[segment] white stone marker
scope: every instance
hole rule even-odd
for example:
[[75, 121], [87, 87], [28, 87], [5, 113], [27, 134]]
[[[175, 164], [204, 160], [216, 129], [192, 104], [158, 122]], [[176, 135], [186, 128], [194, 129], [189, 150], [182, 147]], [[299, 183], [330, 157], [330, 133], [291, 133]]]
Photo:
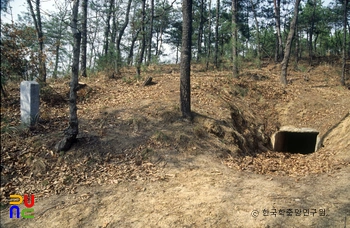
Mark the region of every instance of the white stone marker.
[[39, 95], [40, 89], [39, 84], [35, 81], [22, 81], [20, 85], [20, 96], [21, 114], [21, 118], [22, 124], [24, 124], [28, 126], [33, 126], [38, 119], [39, 115], [39, 109], [40, 99]]

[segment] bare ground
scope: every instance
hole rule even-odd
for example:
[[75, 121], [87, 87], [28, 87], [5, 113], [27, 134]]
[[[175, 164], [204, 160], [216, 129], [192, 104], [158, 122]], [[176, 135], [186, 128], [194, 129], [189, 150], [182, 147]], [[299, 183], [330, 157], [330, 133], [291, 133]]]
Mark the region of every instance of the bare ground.
[[[278, 67], [272, 64], [260, 70], [246, 68], [240, 79], [230, 79], [227, 71], [204, 72], [200, 66], [192, 66], [192, 104], [195, 118], [192, 124], [179, 118], [179, 78], [176, 66], [155, 66], [148, 69], [156, 84], [144, 87], [132, 79], [132, 73], [125, 69], [122, 79], [114, 80], [95, 75], [84, 82], [89, 86], [80, 91], [80, 99], [78, 115], [80, 119], [80, 134], [77, 144], [67, 153], [56, 153], [52, 151], [54, 145], [62, 136], [61, 132], [67, 125], [67, 106], [63, 101], [67, 87], [66, 81], [51, 83], [53, 90], [42, 94], [41, 122], [30, 131], [18, 127], [19, 111], [18, 89], [9, 86], [12, 97], [2, 100], [1, 115], [1, 177], [2, 227], [349, 227], [350, 222], [350, 116], [349, 90], [338, 85], [337, 67], [324, 64], [309, 71], [289, 71], [290, 84], [284, 91], [278, 83]], [[311, 127], [319, 130], [324, 140], [324, 147], [312, 154], [289, 154], [271, 151], [269, 137], [282, 125], [293, 125], [297, 127]], [[9, 194], [35, 193], [35, 219], [9, 219]], [[287, 209], [293, 209], [291, 216], [287, 215]]]

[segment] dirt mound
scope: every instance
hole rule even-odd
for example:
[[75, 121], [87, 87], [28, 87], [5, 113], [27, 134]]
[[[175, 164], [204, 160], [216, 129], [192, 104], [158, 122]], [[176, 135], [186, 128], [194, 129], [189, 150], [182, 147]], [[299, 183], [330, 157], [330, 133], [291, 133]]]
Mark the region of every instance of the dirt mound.
[[40, 88], [40, 95], [41, 101], [50, 106], [57, 106], [64, 105], [66, 104], [68, 99], [67, 99], [61, 94], [55, 90], [55, 89], [48, 85], [45, 86]]
[[346, 160], [350, 165], [350, 114], [348, 113], [341, 121], [332, 128], [330, 130], [325, 136], [323, 142], [324, 147], [335, 152], [336, 152], [335, 157], [335, 158], [339, 159], [343, 159]]

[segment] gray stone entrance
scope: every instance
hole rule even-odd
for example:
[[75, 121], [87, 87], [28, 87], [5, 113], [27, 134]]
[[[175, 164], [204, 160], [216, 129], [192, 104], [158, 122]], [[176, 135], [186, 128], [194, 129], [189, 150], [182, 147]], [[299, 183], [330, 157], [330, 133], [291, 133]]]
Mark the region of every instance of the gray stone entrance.
[[275, 151], [285, 152], [298, 153], [306, 154], [311, 153], [317, 151], [319, 143], [319, 133], [317, 130], [309, 128], [297, 128], [290, 126], [284, 126], [271, 137], [272, 145]]

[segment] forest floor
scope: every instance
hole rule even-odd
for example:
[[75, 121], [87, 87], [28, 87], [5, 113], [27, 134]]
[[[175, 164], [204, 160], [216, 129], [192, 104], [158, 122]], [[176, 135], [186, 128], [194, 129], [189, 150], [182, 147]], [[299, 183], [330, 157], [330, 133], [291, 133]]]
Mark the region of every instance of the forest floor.
[[[193, 122], [182, 120], [179, 108], [179, 66], [173, 65], [149, 66], [143, 77], [152, 76], [154, 84], [142, 87], [142, 81], [134, 80], [134, 69], [124, 69], [119, 79], [109, 79], [102, 74], [80, 79], [86, 86], [79, 91], [78, 113], [80, 130], [77, 143], [67, 152], [54, 153], [54, 146], [63, 136], [63, 130], [68, 126], [68, 106], [67, 101], [68, 79], [50, 81], [49, 86], [41, 91], [40, 119], [38, 124], [29, 130], [20, 126], [19, 83], [6, 86], [10, 97], [1, 99], [1, 227], [33, 227], [37, 228], [60, 227], [299, 227], [350, 227], [350, 89], [339, 86], [340, 68], [325, 62], [313, 67], [301, 65], [299, 70], [289, 70], [289, 84], [284, 90], [279, 82], [279, 67], [271, 63], [258, 70], [253, 64], [246, 64], [239, 79], [231, 79], [229, 70], [215, 71], [206, 71], [199, 65], [192, 65], [191, 77]], [[324, 146], [312, 154], [298, 154], [275, 152], [271, 149], [270, 136], [285, 125], [318, 129]], [[34, 219], [9, 219], [9, 194], [35, 193]]]

